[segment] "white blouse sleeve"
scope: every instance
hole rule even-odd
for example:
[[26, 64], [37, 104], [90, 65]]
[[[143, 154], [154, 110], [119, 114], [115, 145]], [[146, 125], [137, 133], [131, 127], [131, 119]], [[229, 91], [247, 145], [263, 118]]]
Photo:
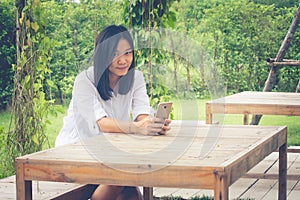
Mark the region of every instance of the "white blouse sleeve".
[[147, 94], [146, 85], [143, 74], [139, 71], [135, 71], [135, 81], [133, 86], [133, 90], [132, 109], [132, 116], [134, 121], [138, 115], [143, 114], [151, 114], [151, 109], [148, 95]]
[[[96, 88], [93, 83], [89, 80], [87, 75], [84, 73], [80, 74], [76, 79], [74, 84], [73, 97], [73, 103], [74, 113], [76, 114], [75, 118], [79, 119], [75, 124], [79, 127], [80, 127], [88, 125], [88, 127], [93, 133], [98, 133], [99, 129], [97, 125], [97, 120], [107, 115], [100, 101], [100, 96]], [[86, 123], [87, 124], [82, 124], [82, 123]]]

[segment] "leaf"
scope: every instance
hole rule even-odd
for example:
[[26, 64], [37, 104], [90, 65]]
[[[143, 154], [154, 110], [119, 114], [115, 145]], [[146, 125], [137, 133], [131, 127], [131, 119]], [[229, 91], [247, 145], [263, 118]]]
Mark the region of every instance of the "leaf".
[[25, 13], [23, 11], [21, 14], [21, 18], [19, 18], [19, 23], [22, 24], [25, 16]]
[[54, 87], [54, 82], [52, 80], [48, 79], [46, 80], [47, 84], [51, 87]]
[[30, 26], [30, 20], [26, 20], [26, 28], [29, 28]]
[[32, 139], [32, 140], [35, 144], [39, 145], [39, 143], [38, 139], [36, 135], [33, 135], [31, 139]]
[[37, 22], [33, 22], [32, 24], [31, 22], [31, 27], [36, 33], [38, 31], [39, 27], [38, 23]]

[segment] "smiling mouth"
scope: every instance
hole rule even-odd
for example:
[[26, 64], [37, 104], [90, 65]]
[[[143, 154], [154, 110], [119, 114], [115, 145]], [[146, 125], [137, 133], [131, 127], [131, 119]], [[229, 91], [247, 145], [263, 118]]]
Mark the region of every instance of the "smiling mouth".
[[126, 66], [124, 67], [117, 67], [117, 69], [122, 70], [129, 68]]

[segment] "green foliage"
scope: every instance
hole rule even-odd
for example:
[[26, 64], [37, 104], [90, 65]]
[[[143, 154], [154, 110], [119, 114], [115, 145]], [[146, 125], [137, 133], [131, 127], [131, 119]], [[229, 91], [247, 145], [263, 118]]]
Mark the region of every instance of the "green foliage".
[[100, 1], [83, 1], [79, 4], [73, 3], [57, 3], [53, 1], [47, 1], [43, 2], [43, 7], [45, 19], [48, 25], [46, 32], [48, 37], [54, 39], [57, 43], [54, 48], [52, 58], [49, 63], [50, 68], [52, 72], [51, 76], [46, 77], [46, 79], [50, 79], [54, 84], [46, 88], [47, 97], [48, 96], [55, 98], [57, 103], [67, 104], [71, 97], [71, 91], [73, 86], [73, 82], [78, 72], [92, 65], [91, 61], [94, 44], [94, 40], [100, 30], [106, 26], [114, 23], [119, 24], [121, 5], [119, 1], [113, 3], [109, 0], [104, 0]]
[[14, 171], [14, 159], [19, 156], [27, 154], [41, 150], [44, 144], [47, 140], [45, 133], [45, 127], [48, 122], [46, 121], [46, 117], [51, 109], [52, 100], [46, 100], [43, 88], [46, 74], [51, 74], [51, 70], [46, 66], [51, 57], [51, 50], [53, 43], [44, 33], [44, 27], [41, 9], [41, 2], [36, 0], [34, 1], [27, 0], [23, 6], [24, 1], [17, 1], [16, 3], [18, 12], [17, 31], [17, 62], [14, 69], [15, 70], [12, 109], [12, 119], [11, 123], [14, 123], [7, 133], [6, 144], [6, 148], [5, 148], [7, 159], [4, 159], [4, 165], [8, 174], [12, 174]]
[[0, 1], [0, 18], [5, 20], [0, 20], [0, 28], [1, 26], [0, 33], [0, 72], [1, 76], [0, 83], [1, 87], [0, 88], [0, 110], [4, 109], [8, 106], [11, 99], [11, 94], [13, 86], [13, 72], [11, 66], [15, 61], [15, 40], [14, 25], [15, 27], [14, 18], [14, 7], [11, 1]]
[[[211, 9], [205, 10], [205, 14], [198, 27], [198, 39], [213, 58], [216, 65], [220, 70], [224, 83], [225, 93], [233, 93], [246, 90], [262, 90], [269, 70], [266, 66], [266, 59], [270, 57], [275, 57], [288, 27], [290, 23], [290, 20], [279, 18], [279, 11], [273, 6], [268, 6], [256, 4], [244, 0], [221, 4]], [[284, 91], [295, 91], [294, 87], [289, 87]], [[297, 82], [294, 78], [292, 81]]]
[[[123, 23], [134, 29], [135, 37], [142, 37], [147, 32], [149, 27], [154, 28], [150, 36], [144, 36], [147, 43], [156, 45], [160, 40], [161, 35], [154, 33], [159, 28], [172, 29], [203, 46], [205, 50], [211, 57], [224, 83], [223, 88], [227, 94], [245, 90], [262, 90], [269, 71], [265, 60], [270, 57], [275, 57], [295, 13], [295, 2], [270, 0], [266, 1], [250, 0], [237, 1], [233, 0], [202, 0], [170, 1], [150, 0], [112, 1], [108, 0], [98, 1], [84, 0], [80, 4], [52, 0], [50, 1], [34, 1], [39, 3], [35, 5], [35, 16], [32, 20], [38, 19], [37, 23], [31, 23], [32, 31], [38, 31], [36, 38], [31, 38], [33, 42], [42, 41], [38, 51], [47, 56], [46, 70], [39, 84], [41, 84], [47, 100], [53, 100], [57, 103], [67, 104], [70, 99], [74, 79], [78, 72], [92, 64], [91, 60], [94, 40], [99, 31], [105, 26], [114, 23], [118, 24]], [[168, 73], [174, 74], [172, 87], [167, 88], [173, 93], [184, 98], [202, 98], [210, 94], [210, 89], [204, 81], [202, 72], [194, 76], [193, 66], [189, 65], [189, 60], [185, 60], [179, 56], [157, 48], [137, 49], [136, 53], [137, 63], [137, 68], [143, 71], [150, 91], [157, 90], [155, 84], [161, 85], [161, 74]], [[10, 102], [13, 85], [11, 65], [15, 63], [15, 37], [13, 33], [14, 19], [14, 4], [8, 0], [0, 1], [1, 16], [6, 19], [1, 21], [0, 39], [0, 72], [4, 75], [0, 81], [0, 109], [5, 107]], [[294, 67], [282, 67], [274, 91], [294, 91], [299, 78], [300, 68]], [[299, 59], [300, 33], [296, 31], [292, 44], [286, 56], [287, 59]], [[186, 53], [191, 52], [185, 41], [179, 41], [178, 44], [187, 49]], [[162, 66], [167, 66], [167, 70], [161, 72]], [[176, 71], [178, 66], [182, 66], [183, 70]]]
[[130, 27], [146, 28], [147, 27], [175, 27], [176, 17], [175, 11], [171, 9], [171, 4], [177, 0], [132, 0], [130, 1], [124, 1], [123, 5], [124, 11], [123, 16], [126, 24]]
[[135, 44], [137, 47], [141, 43], [146, 44], [144, 47], [136, 49], [136, 53], [137, 67], [144, 72], [145, 77], [147, 84], [147, 90], [151, 101], [151, 105], [155, 105], [161, 101], [165, 101], [169, 98], [171, 89], [157, 80], [158, 80], [157, 76], [162, 73], [160, 66], [161, 66], [162, 62], [168, 59], [165, 55], [166, 52], [158, 48], [157, 43], [161, 43], [161, 33], [159, 29], [161, 27], [167, 28], [168, 27], [174, 27], [176, 20], [176, 16], [174, 10], [171, 9], [171, 5], [175, 0], [168, 1], [164, 0], [148, 0], [144, 1], [140, 0], [135, 0], [131, 1], [124, 1], [123, 7], [124, 9], [123, 13], [125, 24], [133, 29], [133, 37], [135, 40]]

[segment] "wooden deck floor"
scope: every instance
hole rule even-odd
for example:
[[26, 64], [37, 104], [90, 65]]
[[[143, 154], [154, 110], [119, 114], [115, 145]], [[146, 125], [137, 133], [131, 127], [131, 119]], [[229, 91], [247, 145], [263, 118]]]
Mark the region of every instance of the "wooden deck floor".
[[[229, 192], [230, 199], [237, 199], [239, 198], [261, 200], [273, 200], [277, 199], [277, 193], [278, 181], [275, 179], [263, 179], [245, 178], [241, 178], [232, 185]], [[287, 195], [289, 200], [296, 200], [300, 199], [300, 153], [288, 153], [288, 175], [295, 175], [299, 180], [287, 180]], [[180, 196], [186, 199], [191, 198], [197, 196], [213, 196], [213, 190], [201, 190], [187, 189], [165, 188], [154, 188], [154, 195], [159, 197], [164, 196], [170, 195], [175, 196]], [[249, 174], [254, 173], [278, 173], [278, 152], [274, 152], [266, 158], [249, 172]]]
[[[235, 199], [239, 198], [261, 200], [273, 200], [277, 199], [277, 185], [278, 183], [276, 179], [263, 179], [245, 178], [241, 178], [230, 187], [230, 199]], [[288, 180], [287, 188], [288, 186], [287, 195], [289, 200], [296, 200], [300, 199], [300, 153], [288, 153], [288, 175], [297, 175], [298, 179], [296, 180]], [[41, 182], [33, 181], [33, 191], [34, 199], [51, 199], [51, 197], [75, 187], [77, 185], [65, 183]], [[211, 190], [185, 189], [171, 188], [154, 188], [154, 196], [158, 197], [167, 196], [180, 196], [185, 199], [191, 198], [197, 196], [213, 196], [213, 191]], [[278, 164], [277, 160], [278, 156], [278, 152], [274, 152], [252, 169], [249, 173], [278, 173]], [[8, 178], [0, 180], [0, 200], [16, 200], [15, 177], [13, 176]]]

